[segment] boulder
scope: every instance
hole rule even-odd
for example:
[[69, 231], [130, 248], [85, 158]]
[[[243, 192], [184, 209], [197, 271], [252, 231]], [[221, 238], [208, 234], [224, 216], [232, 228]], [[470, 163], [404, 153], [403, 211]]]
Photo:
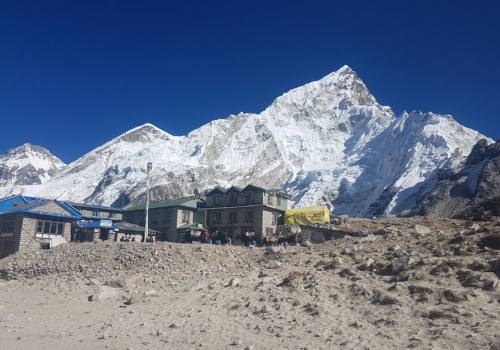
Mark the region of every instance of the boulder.
[[444, 298], [448, 301], [457, 303], [459, 302], [463, 302], [468, 300], [467, 295], [467, 293], [454, 290], [450, 289], [447, 289], [442, 292]]
[[124, 288], [128, 285], [127, 284], [125, 280], [109, 280], [105, 282], [104, 285], [113, 288]]
[[229, 280], [229, 281], [226, 285], [226, 287], [236, 287], [240, 286], [241, 282], [241, 280], [239, 278], [235, 277]]
[[100, 286], [93, 294], [88, 297], [88, 300], [91, 302], [101, 301], [109, 299], [114, 299], [118, 297], [119, 297], [119, 293], [117, 289], [107, 286]]
[[314, 246], [313, 245], [310, 241], [303, 241], [302, 243], [301, 241], [301, 245], [302, 247], [306, 247], [310, 248]]
[[431, 233], [431, 229], [428, 227], [420, 224], [416, 224], [412, 227], [413, 229], [413, 231], [417, 234], [424, 235], [429, 234]]
[[483, 237], [479, 240], [478, 245], [479, 247], [484, 249], [486, 248], [493, 249], [497, 250], [500, 249], [500, 232], [496, 232], [496, 233], [489, 234]]
[[374, 290], [373, 292], [372, 303], [374, 304], [387, 305], [391, 305], [400, 304], [399, 300], [395, 297], [392, 296], [387, 293], [380, 290]]
[[269, 268], [272, 269], [277, 269], [281, 267], [282, 265], [282, 263], [277, 260], [272, 260], [269, 264]]
[[404, 271], [408, 270], [410, 266], [409, 263], [409, 258], [406, 256], [403, 256], [399, 257], [393, 258], [390, 265], [392, 273], [397, 274]]

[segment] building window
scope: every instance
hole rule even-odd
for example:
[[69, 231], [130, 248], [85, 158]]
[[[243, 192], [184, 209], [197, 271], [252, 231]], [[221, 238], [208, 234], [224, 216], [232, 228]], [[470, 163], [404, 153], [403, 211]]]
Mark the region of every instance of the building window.
[[111, 212], [109, 216], [111, 218], [116, 218], [116, 213], [115, 212]]
[[59, 235], [60, 236], [64, 234], [64, 223], [62, 222], [53, 221], [39, 220], [36, 225], [35, 237], [40, 238], [53, 238]]
[[216, 224], [221, 224], [222, 222], [222, 216], [221, 212], [213, 212], [213, 223]]
[[221, 205], [222, 203], [222, 197], [221, 195], [217, 195], [214, 197], [214, 201], [215, 205]]
[[266, 236], [272, 236], [274, 232], [273, 228], [267, 227], [266, 228]]
[[235, 193], [233, 193], [232, 195], [231, 193], [230, 200], [231, 205], [236, 205], [238, 201], [238, 195]]
[[268, 196], [268, 205], [273, 205], [273, 197], [270, 193]]
[[245, 200], [246, 204], [251, 204], [252, 202], [252, 193], [247, 193], [245, 197]]
[[278, 219], [278, 213], [273, 212], [272, 215], [272, 225], [277, 225]]
[[14, 231], [14, 218], [5, 218], [7, 217], [3, 218], [1, 228], [0, 226], [1, 232], [2, 233], [13, 233]]
[[99, 211], [95, 210], [92, 211], [92, 216], [97, 217], [99, 216]]
[[277, 196], [277, 205], [280, 206], [281, 206], [281, 198], [278, 194]]
[[254, 214], [253, 210], [249, 210], [245, 212], [245, 222], [248, 223], [253, 223], [254, 221]]
[[229, 222], [230, 224], [234, 224], [237, 223], [237, 212], [233, 211], [235, 212], [230, 212], [229, 215]]
[[185, 223], [189, 223], [190, 221], [191, 216], [191, 212], [187, 210], [183, 210], [182, 213], [182, 222]]

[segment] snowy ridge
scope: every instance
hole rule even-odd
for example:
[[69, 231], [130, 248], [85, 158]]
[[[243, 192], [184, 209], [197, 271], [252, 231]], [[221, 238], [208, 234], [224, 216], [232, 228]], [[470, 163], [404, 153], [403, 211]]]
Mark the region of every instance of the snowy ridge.
[[210, 122], [184, 136], [173, 136], [148, 123], [130, 130], [99, 147], [63, 168], [44, 184], [32, 186], [7, 186], [0, 190], [0, 194], [22, 193], [109, 205], [124, 205], [142, 200], [145, 186], [145, 164], [149, 161], [153, 162], [152, 185], [153, 198], [158, 199], [190, 194], [196, 189], [205, 190], [214, 186], [244, 185], [250, 183], [268, 187], [284, 187], [293, 197], [293, 205], [305, 205], [328, 201], [333, 203], [338, 213], [360, 216], [400, 214], [415, 205], [415, 193], [434, 184], [436, 169], [455, 166], [465, 159], [476, 142], [484, 136], [457, 123], [452, 117], [420, 112], [405, 113], [397, 119], [390, 107], [380, 105], [356, 73], [346, 65], [321, 79], [286, 92], [259, 114], [242, 113]]

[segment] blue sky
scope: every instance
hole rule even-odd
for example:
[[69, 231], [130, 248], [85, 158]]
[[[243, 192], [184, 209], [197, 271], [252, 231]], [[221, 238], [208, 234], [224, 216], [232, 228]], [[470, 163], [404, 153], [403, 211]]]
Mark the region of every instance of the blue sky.
[[184, 134], [213, 119], [241, 112], [259, 112], [286, 90], [320, 78], [347, 63], [357, 72], [381, 104], [391, 106], [398, 115], [404, 110], [420, 110], [451, 114], [460, 122], [493, 138], [500, 138], [499, 106], [500, 98], [500, 22], [498, 18], [500, 7], [497, 2], [423, 1], [181, 1], [18, 1], [0, 2], [0, 153], [26, 142], [43, 145], [67, 162], [71, 161], [132, 127], [149, 122], [172, 134]]

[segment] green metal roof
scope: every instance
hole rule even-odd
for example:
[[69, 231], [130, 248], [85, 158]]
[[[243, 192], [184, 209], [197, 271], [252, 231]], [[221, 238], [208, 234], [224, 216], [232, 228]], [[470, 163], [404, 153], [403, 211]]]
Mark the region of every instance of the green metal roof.
[[[155, 202], [151, 202], [149, 206], [150, 209], [161, 208], [177, 207], [182, 206], [189, 201], [198, 199], [199, 198], [195, 196], [191, 196], [189, 197], [177, 198], [175, 199], [159, 201]], [[145, 210], [145, 203], [144, 203], [126, 209], [123, 211], [130, 211]]]
[[[137, 232], [144, 233], [145, 229], [144, 227], [134, 224], [122, 221], [116, 224], [118, 229], [119, 230]], [[154, 230], [150, 228], [149, 231], [151, 233], [159, 233], [159, 231], [155, 230]]]
[[251, 184], [246, 185], [248, 186], [242, 187], [236, 186], [232, 186], [228, 188], [224, 188], [220, 186], [217, 186], [208, 192], [207, 195], [211, 194], [218, 191], [224, 194], [231, 191], [242, 192], [246, 191], [247, 189], [252, 188], [260, 190], [264, 192], [279, 193], [286, 197], [290, 198], [290, 196], [284, 192], [281, 188], [268, 189], [258, 186]]

